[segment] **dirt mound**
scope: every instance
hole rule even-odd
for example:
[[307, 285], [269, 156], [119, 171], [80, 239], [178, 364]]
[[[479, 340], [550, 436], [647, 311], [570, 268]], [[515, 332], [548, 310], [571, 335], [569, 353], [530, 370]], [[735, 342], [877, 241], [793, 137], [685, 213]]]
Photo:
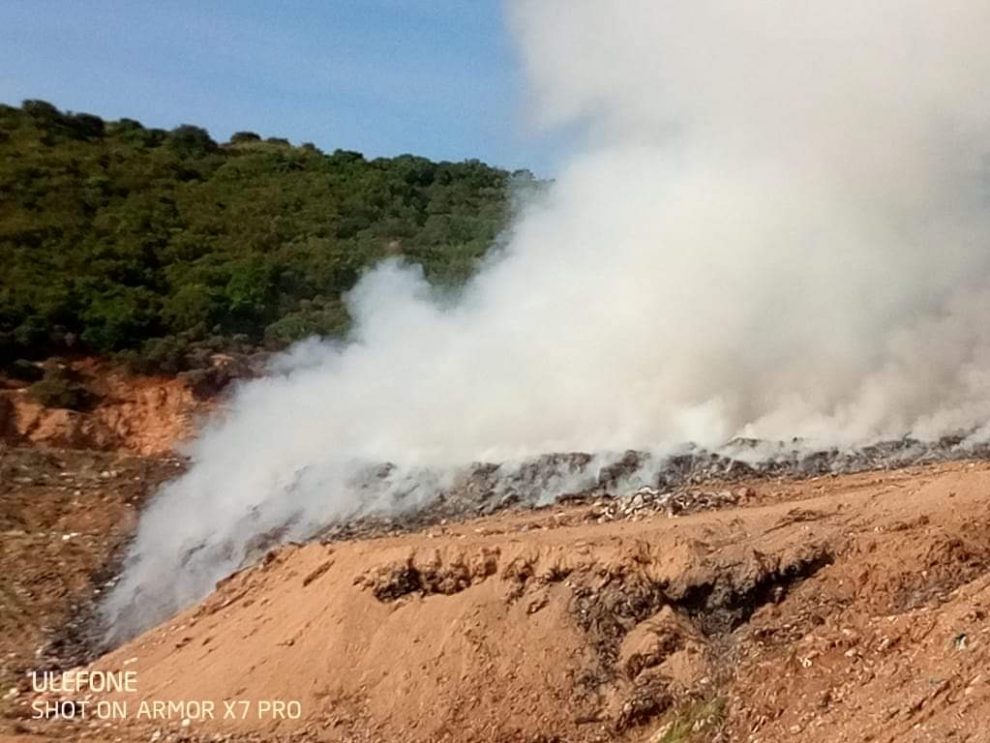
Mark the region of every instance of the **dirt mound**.
[[73, 364], [74, 371], [80, 374], [94, 394], [94, 404], [85, 411], [46, 407], [33, 399], [24, 385], [0, 391], [0, 440], [16, 445], [41, 445], [47, 447], [117, 451], [146, 455], [164, 454], [195, 433], [197, 418], [213, 406], [199, 396], [185, 379], [130, 375], [110, 365], [84, 361]]
[[[987, 619], [990, 608], [990, 466], [958, 463], [892, 472], [791, 481], [753, 480], [735, 505], [676, 517], [661, 508], [602, 522], [601, 503], [578, 502], [532, 511], [513, 511], [394, 537], [284, 547], [221, 583], [208, 600], [96, 662], [94, 670], [137, 672], [137, 692], [95, 697], [127, 703], [131, 711], [125, 722], [22, 720], [23, 729], [104, 739], [109, 732], [126, 740], [499, 741], [779, 741], [798, 735], [812, 741], [871, 740], [883, 741], [980, 740], [990, 708], [990, 630]], [[138, 719], [140, 701], [177, 703], [169, 719]], [[202, 714], [203, 702], [213, 702], [217, 720]], [[225, 701], [236, 703], [233, 718], [224, 719]]]

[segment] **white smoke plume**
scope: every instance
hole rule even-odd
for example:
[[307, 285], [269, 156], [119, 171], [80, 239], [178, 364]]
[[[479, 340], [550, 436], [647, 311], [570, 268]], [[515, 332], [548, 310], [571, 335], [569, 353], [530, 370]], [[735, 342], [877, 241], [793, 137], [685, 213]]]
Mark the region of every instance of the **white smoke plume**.
[[[389, 261], [365, 276], [349, 298], [357, 329], [349, 345], [305, 344], [280, 360], [278, 373], [240, 388], [229, 412], [207, 429], [192, 448], [192, 470], [164, 489], [143, 516], [122, 580], [105, 606], [106, 617], [126, 634], [208, 591], [214, 581], [236, 567], [261, 535], [303, 536], [330, 519], [429, 500], [458, 467], [474, 461], [519, 461], [548, 451], [663, 451], [687, 441], [714, 447], [737, 435], [854, 444], [911, 433], [922, 438], [982, 426], [990, 417], [990, 179], [985, 159], [990, 131], [990, 0], [747, 0], [517, 0], [507, 10], [532, 82], [532, 103], [543, 125], [583, 125], [588, 145], [562, 170], [550, 193], [515, 225], [508, 246], [485, 267], [454, 306], [438, 305], [417, 269]], [[368, 478], [368, 466], [395, 463], [387, 478]]]

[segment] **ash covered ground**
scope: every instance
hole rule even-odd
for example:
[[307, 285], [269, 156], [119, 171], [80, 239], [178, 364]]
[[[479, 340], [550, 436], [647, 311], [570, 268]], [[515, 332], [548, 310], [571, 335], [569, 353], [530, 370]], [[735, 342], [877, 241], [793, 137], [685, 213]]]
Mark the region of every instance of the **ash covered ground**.
[[[327, 541], [422, 529], [441, 522], [494, 513], [512, 507], [545, 507], [554, 503], [602, 499], [629, 499], [637, 495], [654, 509], [681, 513], [730, 505], [741, 497], [729, 487], [732, 483], [768, 478], [797, 479], [895, 469], [915, 465], [970, 459], [990, 459], [990, 444], [973, 442], [968, 435], [959, 434], [928, 442], [908, 437], [855, 448], [812, 448], [802, 444], [736, 439], [716, 451], [690, 445], [674, 455], [658, 456], [646, 451], [630, 450], [621, 455], [608, 457], [577, 452], [549, 454], [515, 465], [474, 463], [456, 476], [455, 483], [425, 505], [403, 508], [403, 495], [398, 495], [393, 503], [395, 514], [387, 516], [364, 515], [325, 526], [312, 537]], [[269, 548], [279, 536], [275, 533], [257, 541], [253, 552]], [[374, 488], [374, 477], [386, 478], [392, 467], [386, 464], [370, 475], [367, 487]], [[415, 487], [404, 495], [411, 501], [417, 501]], [[670, 498], [680, 495], [680, 506]]]

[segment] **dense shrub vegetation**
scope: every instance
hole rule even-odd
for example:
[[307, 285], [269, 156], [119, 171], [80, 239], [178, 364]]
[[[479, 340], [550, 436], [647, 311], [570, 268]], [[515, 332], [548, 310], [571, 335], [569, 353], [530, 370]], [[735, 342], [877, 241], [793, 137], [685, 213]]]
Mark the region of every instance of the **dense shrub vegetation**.
[[76, 373], [65, 367], [58, 365], [52, 365], [45, 369], [43, 377], [28, 388], [29, 395], [38, 402], [47, 407], [82, 410], [88, 407], [94, 400], [92, 394]]
[[169, 131], [147, 128], [129, 118], [107, 123], [94, 115], [65, 113], [42, 101], [25, 101], [20, 108], [0, 105], [0, 362], [74, 351], [127, 354], [147, 366], [173, 371], [189, 366], [195, 354], [228, 346], [277, 348], [306, 335], [342, 335], [350, 323], [340, 295], [353, 286], [363, 268], [388, 255], [397, 254], [422, 265], [431, 281], [454, 285], [468, 277], [508, 220], [510, 180], [533, 184], [528, 172], [512, 174], [475, 161], [438, 163], [410, 155], [369, 161], [359, 153], [339, 150], [326, 155], [310, 144], [299, 146], [241, 131], [219, 145], [201, 128], [185, 125]]

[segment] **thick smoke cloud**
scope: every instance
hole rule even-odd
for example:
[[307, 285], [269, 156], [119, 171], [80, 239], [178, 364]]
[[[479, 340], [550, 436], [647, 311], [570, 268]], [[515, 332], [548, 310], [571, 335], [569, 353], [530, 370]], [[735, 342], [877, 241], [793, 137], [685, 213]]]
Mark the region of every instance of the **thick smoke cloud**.
[[[532, 105], [543, 125], [583, 125], [587, 145], [565, 168], [548, 194], [516, 223], [507, 248], [492, 259], [453, 307], [436, 303], [417, 269], [389, 261], [366, 276], [348, 299], [358, 325], [349, 346], [306, 343], [279, 361], [277, 374], [240, 388], [228, 413], [211, 425], [192, 448], [192, 471], [166, 487], [144, 515], [121, 582], [105, 606], [107, 618], [126, 634], [206, 592], [262, 539], [301, 537], [332, 518], [426, 502], [467, 462], [514, 461], [554, 451], [668, 450], [687, 441], [715, 447], [738, 435], [853, 445], [909, 433], [922, 437], [982, 427], [990, 415], [990, 255], [987, 244], [990, 186], [985, 157], [990, 141], [990, 44], [990, 0], [675, 1], [519, 0], [507, 10], [532, 82]], [[372, 469], [383, 461], [397, 465], [383, 478]]]

